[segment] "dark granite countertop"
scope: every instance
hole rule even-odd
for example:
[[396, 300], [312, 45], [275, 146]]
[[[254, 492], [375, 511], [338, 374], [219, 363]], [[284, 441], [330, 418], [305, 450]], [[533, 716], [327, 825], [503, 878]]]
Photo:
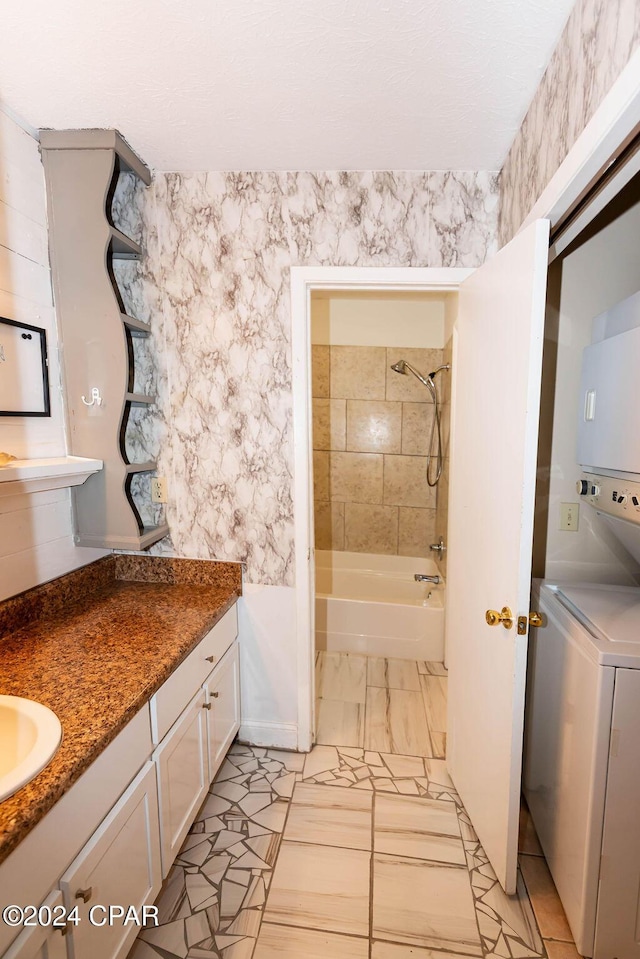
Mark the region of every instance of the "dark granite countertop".
[[143, 556], [120, 555], [108, 557], [0, 604], [0, 693], [27, 697], [49, 706], [57, 715], [63, 727], [63, 740], [54, 758], [42, 772], [12, 796], [0, 802], [0, 862], [4, 860], [133, 717], [138, 712], [185, 657], [241, 595], [241, 566], [237, 564]]

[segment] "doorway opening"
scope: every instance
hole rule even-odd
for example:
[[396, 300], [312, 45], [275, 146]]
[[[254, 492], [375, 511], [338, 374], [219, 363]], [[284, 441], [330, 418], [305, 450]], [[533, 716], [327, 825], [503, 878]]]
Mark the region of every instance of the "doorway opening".
[[446, 672], [444, 666], [444, 600], [446, 556], [448, 461], [454, 293], [425, 291], [322, 290], [311, 292], [311, 361], [314, 476], [316, 732], [317, 744], [364, 748], [394, 754], [444, 758], [446, 717]]
[[[429, 614], [442, 620], [442, 594], [412, 579], [416, 573], [445, 579], [445, 566], [424, 555], [426, 546], [437, 545], [437, 487], [429, 487], [426, 480], [427, 456], [407, 451], [419, 450], [420, 414], [428, 421], [428, 390], [413, 376], [404, 376], [390, 368], [403, 360], [425, 375], [444, 365], [444, 349], [453, 328], [457, 288], [471, 270], [446, 269], [293, 268], [292, 295], [294, 322], [293, 363], [294, 370], [295, 492], [295, 524], [299, 676], [299, 749], [311, 749], [318, 718], [316, 714], [315, 639], [318, 630], [320, 652], [340, 652], [389, 659], [444, 662], [442, 623], [435, 625], [433, 642], [418, 649], [411, 639], [412, 622], [406, 627], [403, 655], [393, 657], [394, 615], [399, 606], [407, 606], [408, 619], [424, 611], [415, 603], [394, 604], [386, 638], [379, 633], [381, 572], [388, 566], [385, 588], [401, 586], [431, 594]], [[363, 605], [369, 605], [368, 647], [360, 625], [351, 626], [354, 608], [361, 614]], [[443, 405], [449, 406], [455, 371], [440, 373]], [[372, 603], [363, 603], [361, 597], [338, 595], [348, 581], [369, 592]], [[398, 297], [405, 297], [405, 325], [388, 322]], [[363, 737], [366, 710], [343, 709], [342, 716], [349, 714]], [[340, 449], [313, 449], [314, 397], [316, 401], [316, 445]], [[445, 455], [439, 487], [444, 491], [447, 474]], [[406, 409], [405, 453], [402, 449], [403, 405]], [[320, 587], [316, 623], [316, 565]], [[332, 378], [342, 396], [330, 397]], [[314, 528], [319, 533], [318, 552], [314, 556]], [[425, 751], [431, 748], [425, 720]], [[377, 441], [377, 450], [357, 448]], [[401, 484], [403, 470], [414, 483]], [[381, 414], [388, 414], [385, 439]], [[441, 498], [441, 514], [446, 505], [446, 493]], [[447, 444], [447, 422], [441, 424]], [[423, 309], [422, 323], [415, 316]], [[385, 455], [387, 463], [385, 503]]]

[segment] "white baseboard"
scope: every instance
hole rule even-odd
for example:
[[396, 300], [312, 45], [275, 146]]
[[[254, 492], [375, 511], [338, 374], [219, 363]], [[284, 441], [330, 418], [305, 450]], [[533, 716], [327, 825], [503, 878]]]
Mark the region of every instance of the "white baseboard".
[[272, 723], [261, 721], [248, 721], [241, 724], [238, 737], [241, 741], [252, 745], [273, 748], [279, 748], [297, 750], [298, 746], [298, 728], [296, 724]]

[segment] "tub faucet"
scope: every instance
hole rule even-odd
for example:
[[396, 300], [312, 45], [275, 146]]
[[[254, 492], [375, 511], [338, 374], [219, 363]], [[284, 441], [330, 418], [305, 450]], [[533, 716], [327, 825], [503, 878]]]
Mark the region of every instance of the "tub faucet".
[[414, 578], [416, 582], [425, 582], [432, 583], [436, 585], [441, 584], [441, 579], [439, 575], [428, 575], [420, 573], [415, 573]]

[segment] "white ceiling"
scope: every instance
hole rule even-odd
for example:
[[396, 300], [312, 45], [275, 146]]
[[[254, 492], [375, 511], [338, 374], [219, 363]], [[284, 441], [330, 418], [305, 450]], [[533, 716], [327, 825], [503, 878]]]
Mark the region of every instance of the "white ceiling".
[[117, 127], [150, 165], [162, 170], [500, 169], [568, 16], [574, 0], [3, 0], [1, 21], [0, 98], [36, 128]]

